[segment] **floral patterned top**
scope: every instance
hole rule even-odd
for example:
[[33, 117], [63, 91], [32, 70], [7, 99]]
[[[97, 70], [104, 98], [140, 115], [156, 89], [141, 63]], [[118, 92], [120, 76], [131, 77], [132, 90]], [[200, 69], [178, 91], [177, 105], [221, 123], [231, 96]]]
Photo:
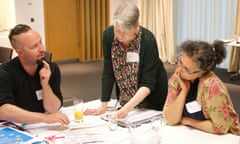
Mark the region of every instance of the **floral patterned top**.
[[121, 106], [125, 105], [135, 94], [137, 92], [138, 86], [138, 78], [137, 73], [138, 75], [139, 62], [128, 62], [127, 59], [127, 53], [131, 52], [137, 54], [138, 56], [140, 51], [141, 33], [141, 29], [132, 41], [127, 47], [122, 46], [122, 44], [116, 39], [114, 39], [112, 47], [111, 56], [112, 54], [112, 62], [114, 74], [116, 81], [120, 91], [119, 98], [119, 102]]
[[[228, 129], [228, 131], [234, 134], [239, 135], [240, 135], [240, 126], [239, 122], [238, 115], [234, 109], [233, 104], [231, 100], [227, 89], [223, 82], [212, 72], [209, 72], [209, 73], [201, 77], [199, 80], [197, 95], [197, 100], [200, 105], [201, 105], [202, 109], [205, 119], [211, 120], [213, 124], [212, 128], [216, 133], [220, 133], [225, 130]], [[179, 82], [175, 74], [173, 74], [169, 80], [169, 85], [167, 98], [165, 104], [164, 108], [165, 107], [169, 106], [176, 98], [179, 94], [181, 90]]]

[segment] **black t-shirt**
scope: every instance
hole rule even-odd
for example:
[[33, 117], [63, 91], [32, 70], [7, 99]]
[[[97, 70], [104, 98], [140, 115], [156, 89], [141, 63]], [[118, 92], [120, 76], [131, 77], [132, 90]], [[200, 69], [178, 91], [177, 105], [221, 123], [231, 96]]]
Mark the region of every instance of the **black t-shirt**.
[[[199, 79], [196, 79], [191, 85], [190, 89], [186, 98], [185, 105], [186, 103], [195, 101], [197, 96], [198, 87]], [[184, 107], [183, 114], [183, 116], [189, 117], [194, 119], [201, 120], [205, 120], [205, 118], [203, 114], [202, 109], [200, 111], [192, 113], [190, 113], [187, 111], [186, 104]]]
[[[6, 103], [14, 104], [15, 105], [27, 110], [35, 112], [45, 112], [43, 105], [42, 100], [38, 100], [36, 92], [42, 89], [40, 82], [39, 73], [39, 68], [34, 76], [29, 76], [23, 68], [17, 56], [16, 58], [5, 64], [0, 65], [0, 106]], [[51, 71], [51, 76], [49, 80], [49, 84], [51, 87], [55, 95], [60, 99], [60, 100], [62, 104], [62, 95], [60, 90], [60, 86], [61, 78], [59, 67], [54, 63], [49, 62], [49, 64]]]

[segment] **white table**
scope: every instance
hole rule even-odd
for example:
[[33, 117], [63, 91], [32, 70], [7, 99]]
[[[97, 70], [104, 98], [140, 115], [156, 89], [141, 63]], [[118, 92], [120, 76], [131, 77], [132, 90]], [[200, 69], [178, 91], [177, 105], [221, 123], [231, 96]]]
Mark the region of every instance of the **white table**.
[[[57, 124], [49, 125], [44, 124], [40, 124], [28, 125], [27, 128], [32, 132], [42, 138], [54, 135], [61, 138], [56, 139], [56, 144], [69, 143], [73, 144], [71, 137], [74, 137], [78, 139], [84, 139], [87, 141], [92, 141], [92, 143], [111, 144], [130, 144], [130, 136], [129, 132], [127, 128], [118, 127], [117, 131], [110, 131], [108, 127], [108, 122], [101, 120], [99, 116], [85, 116], [83, 123], [78, 125], [72, 124], [68, 127], [62, 127]], [[203, 132], [189, 127], [183, 126], [167, 126], [165, 125], [160, 127], [161, 144], [220, 144], [240, 144], [240, 137], [232, 134], [218, 135]], [[97, 100], [85, 103], [84, 107], [86, 108], [99, 106], [100, 101]], [[61, 110], [68, 115], [71, 120], [73, 119], [73, 113], [72, 107], [66, 107]], [[67, 137], [71, 140], [68, 141], [61, 137], [63, 136]], [[147, 126], [148, 124], [144, 125]], [[77, 128], [74, 130], [72, 129]]]
[[237, 41], [233, 41], [227, 44], [227, 45], [231, 46], [240, 47], [240, 43], [235, 42]]

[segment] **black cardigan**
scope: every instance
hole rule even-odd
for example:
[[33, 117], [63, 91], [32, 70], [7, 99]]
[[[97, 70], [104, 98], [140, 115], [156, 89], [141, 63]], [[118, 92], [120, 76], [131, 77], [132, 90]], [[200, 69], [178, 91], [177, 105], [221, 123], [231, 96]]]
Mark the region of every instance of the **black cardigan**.
[[[148, 87], [151, 91], [150, 95], [145, 98], [144, 103], [150, 108], [158, 110], [162, 110], [167, 94], [168, 86], [167, 74], [163, 64], [159, 57], [157, 44], [154, 35], [150, 31], [145, 28], [141, 27], [142, 33], [141, 37], [140, 50], [140, 61], [138, 75], [138, 86], [139, 88], [143, 86]], [[104, 66], [102, 76], [102, 90], [101, 101], [109, 101], [111, 97], [112, 89], [115, 82], [115, 79], [112, 65], [111, 52], [112, 44], [114, 37], [114, 27], [110, 25], [103, 33], [103, 48], [104, 62]], [[117, 92], [117, 98], [119, 94], [118, 86], [116, 90]]]

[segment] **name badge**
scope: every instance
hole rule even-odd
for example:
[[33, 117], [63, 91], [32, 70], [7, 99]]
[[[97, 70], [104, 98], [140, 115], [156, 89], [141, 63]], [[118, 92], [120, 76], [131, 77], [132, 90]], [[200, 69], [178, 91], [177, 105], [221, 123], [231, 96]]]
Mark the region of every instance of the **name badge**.
[[139, 62], [139, 54], [135, 52], [127, 52], [127, 55], [126, 62]]
[[193, 113], [201, 111], [201, 105], [195, 100], [196, 101], [189, 102], [185, 104], [186, 106], [187, 111], [192, 114]]
[[38, 90], [35, 92], [38, 100], [42, 100], [42, 90]]

